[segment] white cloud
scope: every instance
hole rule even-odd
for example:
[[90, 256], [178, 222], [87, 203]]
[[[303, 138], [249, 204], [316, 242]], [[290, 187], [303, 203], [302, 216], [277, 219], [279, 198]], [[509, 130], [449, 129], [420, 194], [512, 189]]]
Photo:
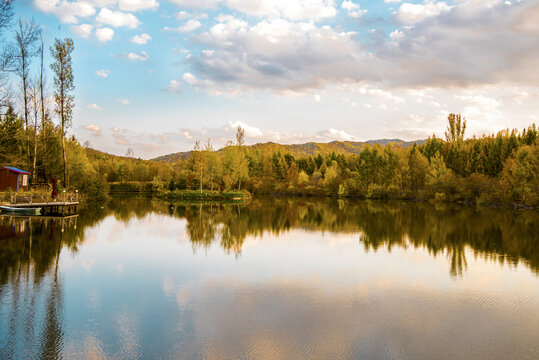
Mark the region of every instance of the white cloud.
[[159, 7], [159, 3], [155, 0], [119, 0], [119, 9], [123, 11], [129, 11], [150, 10], [154, 10], [158, 8]]
[[265, 0], [254, 1], [250, 0], [227, 0], [226, 4], [228, 8], [250, 15], [265, 17], [276, 18], [280, 17], [292, 20], [319, 20], [325, 18], [334, 17], [337, 13], [334, 0]]
[[175, 16], [177, 20], [184, 20], [192, 17], [193, 15], [190, 13], [182, 10], [175, 14], [177, 15]]
[[97, 133], [101, 133], [101, 129], [102, 130], [99, 126], [93, 124], [89, 124], [83, 127], [86, 128], [84, 129]]
[[222, 85], [221, 91], [228, 91], [238, 85], [244, 89], [263, 88], [299, 91], [303, 88], [320, 87], [327, 81], [333, 81], [341, 79], [377, 78], [376, 64], [372, 56], [362, 50], [355, 32], [339, 32], [328, 26], [316, 27], [312, 22], [296, 23], [281, 19], [262, 21], [251, 27], [244, 21], [231, 16], [221, 16], [218, 23], [196, 39], [209, 48], [190, 59], [194, 68], [203, 75], [203, 81], [207, 80]]
[[167, 86], [167, 91], [170, 93], [178, 93], [180, 90], [181, 82], [177, 80], [171, 80]]
[[116, 99], [117, 102], [123, 105], [129, 105], [130, 103], [129, 99], [125, 98], [120, 98]]
[[343, 1], [342, 5], [341, 3], [341, 8], [346, 9], [348, 12], [348, 16], [356, 18], [358, 18], [365, 14], [368, 10], [361, 10], [360, 5], [355, 3], [351, 1]]
[[218, 0], [169, 0], [173, 3], [181, 7], [199, 8], [202, 9], [215, 9], [218, 7], [218, 3], [222, 1]]
[[[87, 106], [87, 108], [95, 110], [101, 110], [102, 108], [98, 105], [94, 103], [95, 104], [91, 104]], [[86, 127], [87, 129], [89, 128], [87, 127]]]
[[[536, 40], [539, 35], [539, 27], [533, 27], [533, 19], [539, 19], [539, 6], [525, 2], [515, 3], [510, 7], [488, 3], [481, 5], [474, 1], [454, 4], [450, 11], [445, 11], [446, 6], [428, 2], [421, 5], [426, 8], [425, 16], [430, 16], [437, 11], [427, 11], [430, 6], [438, 6], [439, 14], [412, 26], [397, 29], [387, 36], [383, 35], [373, 43], [372, 36], [377, 36], [376, 31], [366, 40], [362, 40], [356, 32], [346, 32], [328, 25], [318, 26], [312, 22], [291, 22], [283, 19], [263, 20], [253, 24], [232, 15], [221, 15], [215, 20], [219, 22], [192, 39], [205, 50], [192, 53], [186, 60], [191, 66], [189, 73], [197, 78], [196, 86], [214, 94], [226, 93], [231, 94], [259, 89], [268, 89], [282, 95], [302, 92], [306, 89], [320, 89], [332, 84], [369, 84], [386, 89], [396, 86], [405, 86], [409, 88], [456, 86], [460, 87], [504, 81], [515, 81], [524, 85], [539, 82], [539, 74], [536, 70], [539, 65], [539, 44]], [[388, 98], [393, 103], [403, 102]]]
[[452, 7], [448, 5], [444, 2], [435, 2], [427, 0], [423, 4], [403, 3], [399, 8], [396, 13], [396, 17], [401, 23], [411, 25], [422, 21], [428, 18], [434, 17], [446, 12], [450, 11]]
[[88, 1], [93, 5], [100, 8], [109, 7], [113, 7], [117, 5], [118, 1], [119, 0], [85, 0]]
[[90, 36], [93, 29], [93, 26], [89, 24], [83, 24], [79, 25], [74, 25], [70, 27], [71, 31], [81, 38], [87, 38]]
[[127, 27], [131, 29], [135, 29], [139, 26], [140, 22], [134, 15], [117, 11], [113, 11], [106, 8], [102, 8], [95, 20], [99, 23], [109, 25], [115, 27]]
[[[228, 128], [233, 130], [235, 131], [238, 127], [240, 125], [245, 132], [245, 135], [251, 137], [262, 137], [263, 135], [262, 131], [259, 128], [252, 126], [240, 121], [236, 121], [232, 122], [228, 122]], [[227, 130], [229, 129], [224, 128]]]
[[331, 140], [346, 141], [361, 141], [359, 138], [353, 135], [349, 134], [343, 130], [339, 130], [331, 128], [330, 129], [322, 131], [321, 131], [317, 134]]
[[195, 30], [201, 26], [201, 24], [198, 20], [190, 19], [192, 20], [188, 20], [184, 25], [177, 26], [179, 27], [173, 28], [165, 27], [164, 30], [175, 31], [181, 33], [186, 33], [191, 32]]
[[140, 53], [133, 53], [133, 52], [122, 54], [116, 55], [119, 57], [128, 60], [132, 62], [140, 61], [145, 62], [149, 61], [150, 57], [149, 56], [145, 51], [141, 51]]
[[137, 35], [131, 38], [130, 42], [141, 45], [144, 44], [145, 44], [150, 40], [153, 38], [148, 34], [144, 33], [143, 34]]
[[194, 139], [194, 137], [190, 130], [186, 128], [185, 128], [180, 131], [180, 134], [186, 138], [186, 139], [190, 140]]
[[114, 30], [110, 28], [102, 28], [96, 29], [95, 35], [99, 42], [104, 43], [105, 43], [112, 40], [114, 35]]
[[101, 69], [103, 70], [99, 70], [95, 72], [96, 75], [105, 79], [109, 76], [110, 72], [110, 70]]
[[182, 77], [183, 80], [192, 85], [195, 85], [199, 83], [198, 79], [193, 75], [190, 73], [184, 73]]
[[74, 2], [55, 0], [34, 0], [34, 6], [40, 11], [53, 14], [63, 23], [67, 23], [74, 24], [78, 23], [78, 18], [80, 17], [85, 18], [94, 15], [96, 11], [93, 5], [86, 1], [72, 1]]
[[395, 104], [400, 104], [406, 101], [402, 97], [394, 96], [391, 92], [379, 89], [370, 89], [372, 90], [367, 90], [367, 94], [373, 97], [380, 99], [384, 101], [390, 101], [394, 103]]

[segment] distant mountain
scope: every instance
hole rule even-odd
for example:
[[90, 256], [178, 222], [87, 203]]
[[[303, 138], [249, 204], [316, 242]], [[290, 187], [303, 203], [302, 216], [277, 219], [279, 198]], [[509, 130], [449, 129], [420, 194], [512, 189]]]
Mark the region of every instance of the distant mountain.
[[[340, 141], [335, 141], [327, 143], [320, 143], [310, 142], [303, 144], [279, 144], [272, 142], [262, 143], [258, 143], [254, 145], [246, 146], [249, 150], [254, 152], [258, 151], [271, 153], [279, 151], [282, 153], [288, 153], [296, 157], [315, 156], [319, 154], [335, 153], [354, 154], [359, 153], [366, 144], [373, 145], [375, 144], [386, 145], [390, 143], [395, 143], [405, 147], [413, 145], [413, 143], [421, 144], [426, 140], [408, 141], [409, 142], [399, 139], [380, 139], [376, 140], [371, 140], [364, 142]], [[189, 157], [192, 151], [181, 152], [165, 155], [152, 159], [154, 161], [172, 164]], [[222, 150], [221, 148], [218, 152]]]

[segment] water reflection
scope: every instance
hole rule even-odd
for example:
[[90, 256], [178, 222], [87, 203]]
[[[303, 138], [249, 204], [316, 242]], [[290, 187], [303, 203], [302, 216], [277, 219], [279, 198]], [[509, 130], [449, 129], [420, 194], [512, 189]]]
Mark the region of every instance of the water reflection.
[[[419, 204], [334, 201], [258, 200], [245, 204], [168, 203], [146, 200], [112, 199], [106, 206], [85, 209], [80, 216], [65, 219], [0, 216], [0, 359], [25, 358], [93, 357], [210, 358], [322, 358], [401, 357], [431, 358], [442, 353], [448, 358], [526, 357], [537, 351], [539, 324], [536, 281], [520, 279], [521, 273], [508, 272], [506, 264], [537, 276], [539, 269], [538, 213]], [[186, 233], [189, 248], [208, 261], [200, 264], [184, 253], [168, 251], [168, 243], [151, 243], [141, 232], [152, 225], [150, 218], [164, 220], [162, 230]], [[118, 225], [131, 241], [116, 245], [116, 253], [107, 253], [104, 246], [95, 249], [97, 264], [75, 256], [90, 251], [90, 232]], [[407, 257], [407, 251], [442, 261], [443, 274], [453, 279], [439, 287], [456, 286], [453, 292], [432, 288], [437, 280], [428, 281], [417, 273], [427, 273], [435, 268], [422, 257], [417, 265], [398, 263]], [[324, 246], [314, 246], [311, 238], [320, 235], [332, 239], [344, 236], [358, 240], [353, 247], [360, 252], [334, 253]], [[283, 238], [298, 231], [306, 236], [300, 243], [260, 248], [247, 254], [252, 239]], [[328, 274], [329, 280], [304, 281], [313, 274], [296, 275], [306, 266], [297, 260], [303, 250], [306, 258], [321, 274]], [[269, 264], [271, 277], [250, 279], [250, 272], [264, 272], [256, 266], [266, 258], [280, 260]], [[506, 276], [502, 291], [480, 288], [491, 276]], [[468, 274], [478, 259], [486, 260], [483, 272]], [[243, 262], [240, 269], [217, 257], [215, 249], [233, 264]], [[121, 256], [126, 258], [125, 269], [112, 261]], [[346, 287], [334, 279], [351, 279]], [[404, 281], [398, 276], [410, 272]], [[417, 277], [428, 284], [416, 284]], [[158, 253], [152, 261], [151, 250]], [[177, 231], [171, 224], [181, 224]]]
[[442, 254], [448, 257], [450, 264], [450, 275], [457, 277], [465, 273], [467, 263], [465, 248], [470, 247], [477, 256], [516, 266], [522, 261], [535, 273], [539, 273], [539, 214], [535, 212], [518, 212], [500, 209], [476, 209], [468, 207], [450, 206], [435, 207], [429, 204], [417, 203], [394, 203], [335, 201], [291, 201], [287, 200], [253, 201], [247, 204], [166, 204], [158, 202], [139, 202], [135, 205], [126, 206], [119, 200], [110, 204], [109, 208], [118, 220], [127, 221], [133, 217], [141, 218], [152, 212], [158, 212], [187, 220], [187, 232], [194, 248], [208, 249], [216, 241], [228, 253], [240, 254], [246, 237], [259, 237], [266, 233], [278, 235], [291, 229], [337, 233], [359, 233], [359, 242], [367, 250], [377, 250], [382, 247], [390, 250], [396, 246], [402, 247], [427, 248], [433, 256]]

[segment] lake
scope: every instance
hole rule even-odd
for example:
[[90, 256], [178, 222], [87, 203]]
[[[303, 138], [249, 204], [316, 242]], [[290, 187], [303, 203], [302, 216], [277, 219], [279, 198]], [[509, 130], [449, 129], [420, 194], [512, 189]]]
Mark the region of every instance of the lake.
[[136, 199], [111, 199], [106, 205], [83, 209], [79, 216], [62, 219], [0, 216], [0, 359], [8, 359], [352, 359], [539, 359], [539, 216], [537, 212], [487, 209], [420, 203], [383, 203], [359, 201], [267, 199], [241, 204], [188, 204]]

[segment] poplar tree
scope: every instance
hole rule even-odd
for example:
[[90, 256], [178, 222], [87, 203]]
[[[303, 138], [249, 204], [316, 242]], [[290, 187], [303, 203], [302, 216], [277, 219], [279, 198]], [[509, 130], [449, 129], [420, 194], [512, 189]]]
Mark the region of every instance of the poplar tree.
[[26, 150], [28, 161], [30, 154], [30, 144], [28, 131], [29, 123], [29, 70], [31, 63], [31, 58], [38, 54], [38, 49], [36, 46], [40, 31], [38, 27], [33, 20], [29, 21], [20, 19], [18, 21], [18, 26], [15, 33], [15, 43], [14, 70], [21, 79], [22, 87], [24, 110], [24, 116], [26, 135]]
[[60, 118], [61, 122], [63, 163], [64, 177], [64, 186], [68, 185], [67, 180], [68, 178], [66, 162], [65, 139], [65, 131], [71, 125], [74, 103], [74, 97], [71, 93], [74, 89], [74, 80], [72, 68], [72, 61], [71, 54], [74, 49], [74, 45], [71, 38], [67, 38], [63, 40], [59, 39], [55, 39], [54, 46], [50, 48], [51, 55], [54, 61], [50, 66], [54, 75], [54, 83], [55, 89], [54, 93], [55, 105], [55, 112]]

